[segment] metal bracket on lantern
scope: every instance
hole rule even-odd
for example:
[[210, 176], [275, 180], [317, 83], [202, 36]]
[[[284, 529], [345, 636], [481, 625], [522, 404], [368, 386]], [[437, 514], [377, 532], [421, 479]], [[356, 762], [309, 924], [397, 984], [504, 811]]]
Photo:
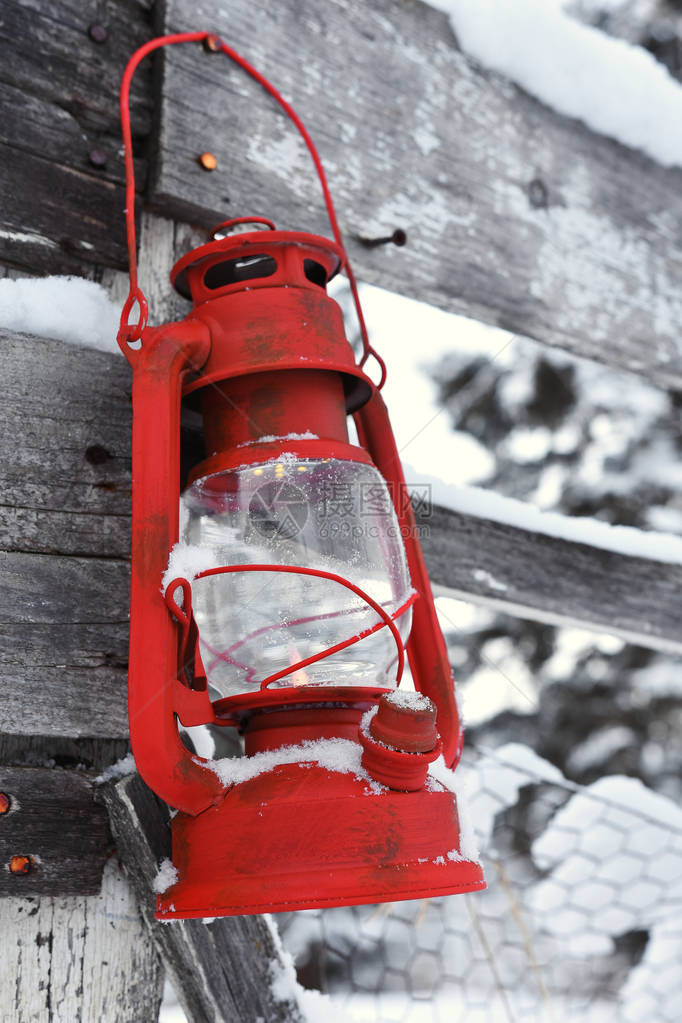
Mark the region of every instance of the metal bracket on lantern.
[[[166, 588], [165, 599], [171, 614], [178, 624], [180, 634], [178, 649], [178, 677], [174, 683], [174, 707], [181, 724], [187, 727], [211, 723], [215, 722], [215, 715], [209, 695], [208, 684], [199, 648], [199, 632], [193, 611], [191, 586], [188, 580], [176, 577]], [[182, 590], [182, 604], [177, 603], [177, 590]]]

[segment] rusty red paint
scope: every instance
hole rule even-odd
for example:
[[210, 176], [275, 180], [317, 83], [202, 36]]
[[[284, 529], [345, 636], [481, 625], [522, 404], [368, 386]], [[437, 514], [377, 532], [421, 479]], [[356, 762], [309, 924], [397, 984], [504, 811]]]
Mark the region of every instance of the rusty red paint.
[[202, 152], [197, 159], [202, 168], [207, 171], [212, 171], [216, 169], [218, 164], [217, 158], [213, 153], [207, 152]]
[[[141, 350], [121, 345], [133, 368], [133, 537], [130, 670], [130, 726], [132, 745], [141, 774], [154, 790], [180, 811], [184, 824], [175, 829], [174, 861], [183, 879], [183, 898], [174, 902], [176, 915], [192, 915], [204, 883], [184, 877], [183, 864], [203, 839], [203, 823], [209, 811], [229, 832], [253, 832], [252, 808], [234, 816], [236, 803], [200, 758], [192, 755], [179, 739], [177, 719], [188, 725], [211, 721], [247, 729], [251, 751], [312, 738], [355, 735], [363, 744], [365, 769], [414, 805], [387, 803], [371, 817], [348, 797], [343, 814], [365, 830], [366, 851], [358, 854], [354, 879], [342, 872], [324, 897], [306, 889], [306, 905], [345, 905], [371, 896], [376, 901], [483, 887], [479, 866], [405, 864], [377, 873], [376, 850], [385, 846], [382, 830], [392, 820], [399, 836], [397, 858], [407, 856], [411, 831], [433, 805], [424, 784], [429, 764], [442, 749], [420, 733], [433, 733], [433, 720], [414, 722], [422, 751], [391, 750], [359, 732], [358, 724], [325, 713], [319, 705], [333, 703], [333, 689], [305, 694], [309, 707], [298, 709], [301, 690], [277, 689], [211, 703], [201, 673], [183, 673], [199, 638], [178, 607], [167, 606], [158, 588], [170, 551], [178, 536], [178, 477], [181, 392], [199, 397], [210, 458], [196, 466], [191, 477], [243, 464], [255, 439], [310, 431], [315, 437], [296, 440], [292, 447], [302, 457], [340, 457], [376, 463], [389, 484], [403, 530], [413, 586], [420, 592], [414, 611], [415, 622], [407, 647], [416, 687], [434, 701], [446, 762], [455, 762], [461, 747], [461, 734], [447, 652], [439, 627], [387, 412], [377, 389], [356, 364], [337, 305], [306, 272], [305, 260], [313, 257], [329, 276], [342, 264], [335, 243], [297, 232], [254, 232], [216, 240], [183, 257], [173, 270], [173, 281], [189, 291], [195, 304], [183, 322], [143, 330]], [[247, 259], [254, 252], [276, 262], [276, 270], [265, 278], [251, 277], [208, 288], [205, 273], [225, 261]], [[296, 870], [275, 901], [259, 902], [247, 884], [240, 903], [236, 891], [211, 907], [213, 915], [289, 906], [304, 882]], [[337, 814], [337, 776], [327, 771], [316, 804], [321, 813]], [[352, 706], [373, 707], [385, 690], [379, 688], [345, 695]], [[265, 441], [252, 460], [280, 456], [283, 442]], [[355, 412], [361, 447], [348, 443], [346, 416]], [[268, 707], [274, 726], [250, 729], [249, 720]], [[221, 842], [238, 858], [241, 839], [223, 835]], [[275, 851], [285, 836], [271, 830], [267, 844]], [[456, 820], [455, 796], [440, 793]], [[374, 880], [356, 884], [360, 865]], [[442, 831], [430, 840], [440, 852], [445, 840]], [[455, 848], [457, 836], [447, 832], [448, 850]], [[269, 818], [274, 829], [279, 818], [274, 806]], [[172, 915], [162, 899], [160, 914]], [[209, 884], [224, 883], [218, 872]], [[274, 727], [276, 714], [289, 714]]]
[[[298, 117], [261, 75], [211, 33], [187, 33], [149, 41], [129, 61], [122, 88], [130, 284], [117, 339], [133, 370], [133, 497], [129, 703], [131, 741], [139, 770], [152, 789], [179, 811], [173, 822], [173, 859], [181, 880], [158, 900], [158, 916], [210, 916], [424, 897], [484, 888], [480, 865], [459, 859], [459, 828], [455, 796], [437, 784], [424, 787], [428, 765], [441, 751], [450, 766], [461, 752], [462, 736], [445, 642], [441, 634], [394, 438], [381, 396], [385, 367], [370, 345], [319, 156]], [[375, 738], [360, 731], [359, 716], [379, 702], [385, 688], [296, 687], [264, 689], [211, 703], [198, 652], [189, 581], [175, 580], [166, 600], [159, 587], [178, 533], [181, 397], [201, 405], [208, 457], [192, 470], [189, 479], [293, 451], [302, 458], [355, 460], [376, 465], [390, 487], [405, 543], [412, 584], [419, 595], [407, 650], [416, 688], [434, 701], [441, 740], [434, 740], [434, 719], [384, 718]], [[236, 60], [279, 101], [301, 132], [318, 169], [335, 240], [274, 228], [219, 237], [185, 255], [172, 270], [172, 283], [194, 303], [184, 321], [148, 328], [147, 304], [137, 282], [132, 151], [127, 103], [131, 77], [141, 57], [164, 44], [197, 41]], [[310, 739], [341, 737], [362, 743], [365, 768], [388, 789], [367, 789], [367, 779], [298, 763], [280, 766], [246, 782], [224, 786], [206, 761], [190, 752], [179, 738], [178, 719], [189, 725], [211, 722], [247, 732], [247, 755]], [[341, 311], [325, 290], [329, 280], [345, 266], [362, 323], [363, 355], [358, 363], [345, 336]], [[362, 369], [369, 355], [375, 355], [383, 374], [377, 387]], [[263, 571], [274, 566], [217, 566], [209, 571]], [[347, 415], [354, 415], [360, 446], [348, 443]], [[206, 170], [217, 166], [213, 153], [198, 158]], [[185, 590], [182, 608], [173, 597], [176, 584]], [[140, 307], [138, 323], [127, 323], [136, 303]], [[393, 750], [380, 740], [400, 734]], [[282, 446], [287, 433], [307, 435]], [[283, 570], [310, 572], [304, 565]]]
[[9, 869], [12, 874], [19, 875], [25, 875], [31, 872], [32, 866], [32, 860], [30, 856], [22, 855], [13, 855], [9, 862]]
[[[435, 896], [485, 888], [480, 864], [447, 859], [447, 851], [459, 848], [459, 822], [451, 794], [444, 791], [368, 793], [367, 781], [348, 774], [331, 773], [313, 762], [302, 769], [299, 763], [283, 765], [230, 789], [223, 803], [194, 818], [180, 813], [172, 820], [173, 860], [181, 879], [158, 898], [156, 916], [162, 918], [276, 912]], [[206, 866], [210, 850], [210, 871]]]
[[436, 723], [436, 706], [429, 700], [427, 706], [418, 708], [397, 704], [386, 697], [382, 697], [369, 728], [370, 735], [377, 741], [400, 751], [410, 753], [423, 753], [432, 751], [437, 746], [438, 738]]
[[368, 731], [361, 730], [360, 739], [363, 749], [362, 766], [375, 780], [397, 791], [416, 793], [423, 789], [427, 778], [429, 765], [441, 755], [442, 747], [436, 728], [436, 707], [428, 700], [429, 706], [423, 709], [394, 705], [387, 694], [380, 698], [377, 710], [370, 723]]

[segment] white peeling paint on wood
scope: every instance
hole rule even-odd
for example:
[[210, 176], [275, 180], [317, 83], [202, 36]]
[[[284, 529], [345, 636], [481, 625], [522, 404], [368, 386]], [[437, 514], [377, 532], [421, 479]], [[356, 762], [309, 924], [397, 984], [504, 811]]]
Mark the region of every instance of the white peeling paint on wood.
[[29, 899], [10, 898], [0, 899], [0, 934], [2, 938], [2, 954], [0, 958], [0, 1019], [14, 1023], [151, 1023], [158, 1018], [163, 976], [158, 957], [138, 910], [132, 890], [117, 860], [112, 858], [105, 868], [101, 892], [97, 896]]

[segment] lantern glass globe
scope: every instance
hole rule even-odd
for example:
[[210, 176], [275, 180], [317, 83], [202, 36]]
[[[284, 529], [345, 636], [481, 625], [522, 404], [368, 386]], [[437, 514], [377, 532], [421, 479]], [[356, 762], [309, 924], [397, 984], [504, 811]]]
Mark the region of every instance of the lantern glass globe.
[[[214, 474], [194, 482], [182, 496], [183, 543], [209, 551], [215, 567], [230, 565], [267, 565], [304, 567], [339, 575], [363, 590], [393, 616], [410, 598], [411, 587], [400, 529], [386, 483], [375, 468], [364, 463], [334, 459], [302, 459], [285, 454], [277, 460]], [[255, 691], [263, 679], [378, 624], [378, 614], [353, 592], [331, 579], [288, 573], [248, 571], [197, 578], [192, 585], [194, 611], [200, 635], [200, 649], [210, 686], [222, 697]], [[358, 642], [272, 683], [277, 687], [308, 685], [391, 687], [395, 684], [397, 648], [389, 629], [383, 627]], [[411, 615], [409, 608], [395, 618], [403, 643], [409, 634]]]

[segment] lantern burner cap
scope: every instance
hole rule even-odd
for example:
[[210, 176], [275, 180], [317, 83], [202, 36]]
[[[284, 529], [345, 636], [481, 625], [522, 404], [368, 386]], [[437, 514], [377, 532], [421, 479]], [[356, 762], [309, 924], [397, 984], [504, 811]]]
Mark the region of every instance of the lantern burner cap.
[[[241, 217], [220, 223], [211, 232], [211, 240], [187, 253], [176, 263], [171, 272], [171, 283], [182, 296], [200, 303], [219, 294], [223, 295], [227, 286], [233, 291], [248, 290], [258, 286], [317, 287], [323, 290], [344, 264], [345, 256], [343, 249], [331, 239], [303, 232], [277, 230], [273, 222], [264, 217]], [[205, 288], [203, 281], [205, 273], [222, 266], [224, 270], [215, 269], [218, 279], [211, 279]], [[310, 267], [319, 264], [320, 277], [310, 275]], [[290, 260], [287, 254], [297, 254]], [[256, 256], [260, 266], [255, 266]]]

